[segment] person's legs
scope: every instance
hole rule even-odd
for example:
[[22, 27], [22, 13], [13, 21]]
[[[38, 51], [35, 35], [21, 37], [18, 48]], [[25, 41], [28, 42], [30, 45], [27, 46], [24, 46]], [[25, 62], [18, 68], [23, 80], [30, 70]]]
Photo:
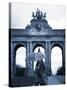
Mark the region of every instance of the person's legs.
[[47, 85], [44, 79], [44, 77], [41, 77], [40, 80], [40, 85]]
[[39, 84], [39, 82], [35, 82], [35, 86], [38, 86]]
[[35, 86], [39, 85], [40, 83], [40, 78], [41, 77], [37, 76], [35, 82]]

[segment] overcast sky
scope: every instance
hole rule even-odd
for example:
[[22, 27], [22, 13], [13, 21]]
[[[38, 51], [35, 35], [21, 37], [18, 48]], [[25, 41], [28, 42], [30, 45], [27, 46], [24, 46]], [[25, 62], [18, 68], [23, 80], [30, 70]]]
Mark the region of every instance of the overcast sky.
[[42, 13], [46, 12], [46, 19], [48, 20], [48, 24], [54, 29], [57, 28], [65, 28], [65, 7], [61, 5], [48, 5], [40, 4], [36, 4], [32, 3], [34, 4], [30, 3], [12, 3], [11, 6], [11, 28], [25, 28], [27, 24], [30, 24], [30, 20], [32, 19], [32, 12], [36, 12], [37, 8], [38, 8], [42, 11], [44, 12]]

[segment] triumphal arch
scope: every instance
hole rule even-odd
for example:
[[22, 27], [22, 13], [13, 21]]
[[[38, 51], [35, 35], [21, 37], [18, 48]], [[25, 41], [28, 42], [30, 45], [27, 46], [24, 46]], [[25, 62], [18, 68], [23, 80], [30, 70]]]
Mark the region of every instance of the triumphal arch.
[[[20, 47], [22, 46], [26, 48], [26, 56], [35, 51], [33, 50], [38, 46], [40, 46], [44, 48], [45, 50], [45, 60], [46, 72], [48, 76], [52, 74], [51, 71], [51, 51], [53, 47], [58, 46], [62, 49], [62, 67], [64, 71], [65, 69], [65, 29], [53, 29], [48, 25], [48, 21], [44, 18], [46, 18], [46, 13], [42, 13], [41, 11], [37, 9], [36, 13], [34, 15], [34, 11], [32, 14], [33, 19], [30, 21], [30, 25], [27, 25], [25, 29], [12, 29], [12, 27], [9, 31], [9, 35], [10, 39], [9, 44], [9, 70], [10, 74], [9, 72], [10, 76], [9, 74], [10, 80], [10, 85], [13, 85], [14, 84], [13, 81], [16, 77], [17, 80], [16, 74], [15, 76], [16, 70], [16, 50]], [[26, 68], [25, 75], [33, 77], [34, 73], [33, 75], [33, 67], [34, 61], [26, 60]], [[19, 78], [18, 81], [19, 83]]]

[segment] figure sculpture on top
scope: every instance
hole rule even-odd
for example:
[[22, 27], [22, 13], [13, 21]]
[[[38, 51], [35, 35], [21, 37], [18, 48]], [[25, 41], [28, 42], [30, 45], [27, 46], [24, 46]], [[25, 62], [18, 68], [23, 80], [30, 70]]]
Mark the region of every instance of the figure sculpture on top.
[[32, 13], [32, 17], [35, 19], [45, 19], [46, 15], [46, 13], [43, 14], [42, 11], [41, 11], [37, 8], [36, 14], [35, 15], [33, 11]]

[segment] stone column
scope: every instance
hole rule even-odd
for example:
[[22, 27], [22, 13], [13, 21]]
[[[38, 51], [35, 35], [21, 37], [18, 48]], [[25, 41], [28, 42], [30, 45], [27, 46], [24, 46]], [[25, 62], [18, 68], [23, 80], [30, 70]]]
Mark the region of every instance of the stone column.
[[30, 47], [29, 50], [30, 48], [30, 53], [32, 53], [32, 42], [30, 42]]
[[15, 59], [14, 61], [15, 54], [14, 56], [15, 52], [14, 54], [14, 48], [12, 42], [11, 45], [11, 76], [13, 79], [14, 73], [14, 63]]
[[26, 54], [28, 57], [29, 53], [29, 42], [27, 42], [27, 50]]
[[[33, 75], [34, 71], [33, 73], [34, 67], [33, 68], [34, 64], [33, 66], [34, 62], [34, 61], [31, 60], [30, 63], [31, 63], [30, 66], [31, 67], [30, 72], [31, 76], [33, 76]], [[30, 49], [29, 47], [30, 51], [30, 55], [31, 54], [33, 50], [32, 49], [32, 42], [30, 42]]]
[[11, 53], [10, 58], [10, 68], [11, 74], [11, 78], [13, 78], [13, 60], [14, 54], [13, 56], [13, 51], [12, 42], [11, 44], [11, 51], [10, 55]]
[[[33, 62], [31, 60], [27, 60], [29, 61], [26, 61], [27, 71], [28, 69], [27, 74], [28, 76], [32, 76], [33, 74], [32, 75], [33, 71]], [[27, 56], [32, 53], [32, 42], [27, 42]]]
[[62, 64], [63, 70], [63, 74], [65, 74], [65, 45], [63, 45], [62, 56]]
[[49, 75], [53, 74], [52, 73], [51, 68], [51, 46], [49, 41]]
[[63, 58], [63, 67], [65, 67], [65, 44], [64, 42], [62, 54]]
[[[30, 53], [31, 55], [32, 51], [32, 42], [30, 42], [30, 47], [29, 45]], [[32, 70], [33, 68], [33, 64], [32, 66], [33, 62], [32, 64], [33, 61], [31, 59], [30, 63], [31, 61], [31, 65], [30, 66]]]
[[13, 83], [12, 83], [14, 76], [14, 74], [13, 65], [14, 67], [13, 62], [14, 58], [12, 57], [14, 57], [13, 50], [12, 42], [10, 43], [9, 54], [9, 86], [12, 86]]
[[[29, 42], [27, 42], [27, 45], [26, 56], [30, 55], [29, 54]], [[28, 74], [29, 62], [27, 59], [26, 64], [27, 70], [26, 74]]]
[[[26, 50], [27, 48], [26, 52], [26, 56], [30, 55], [29, 54], [29, 42], [27, 42], [27, 46]], [[26, 61], [26, 66], [28, 69], [28, 61]]]
[[15, 59], [15, 50], [14, 52], [15, 45], [12, 41], [11, 43], [10, 50], [10, 58], [9, 65], [10, 69], [9, 67], [10, 73], [10, 84], [12, 87], [13, 83], [12, 81], [14, 80], [16, 74], [16, 70]]
[[51, 53], [50, 46], [50, 42], [48, 40], [46, 43], [46, 49], [45, 53], [46, 57], [45, 59], [46, 69], [47, 75], [50, 75], [51, 73]]

